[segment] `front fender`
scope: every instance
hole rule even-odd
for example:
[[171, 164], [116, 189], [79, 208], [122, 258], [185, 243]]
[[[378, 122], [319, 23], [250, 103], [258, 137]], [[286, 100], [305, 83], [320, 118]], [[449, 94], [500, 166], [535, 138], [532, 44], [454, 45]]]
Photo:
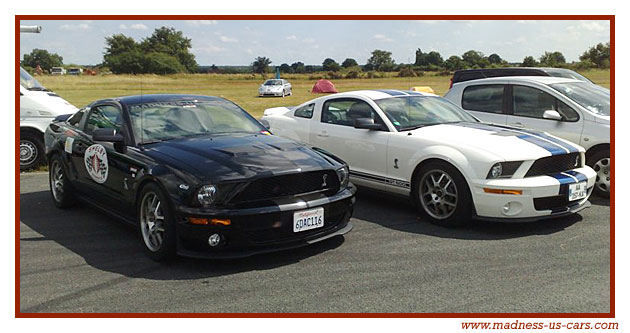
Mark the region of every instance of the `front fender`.
[[484, 178], [488, 171], [488, 170], [483, 171], [489, 163], [491, 166], [491, 162], [476, 160], [468, 157], [460, 151], [454, 148], [447, 146], [436, 145], [425, 148], [416, 152], [409, 160], [408, 170], [411, 170], [411, 174], [408, 175], [408, 179], [412, 179], [417, 167], [422, 163], [431, 159], [437, 159], [445, 161], [454, 166], [464, 177], [470, 187], [472, 179]]

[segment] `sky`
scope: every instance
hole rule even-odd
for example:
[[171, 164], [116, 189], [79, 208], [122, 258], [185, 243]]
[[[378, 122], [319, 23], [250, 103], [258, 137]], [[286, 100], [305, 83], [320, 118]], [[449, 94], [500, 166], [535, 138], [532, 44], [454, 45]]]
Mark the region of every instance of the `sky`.
[[120, 33], [133, 37], [137, 41], [150, 36], [156, 27], [166, 26], [181, 30], [185, 36], [192, 39], [192, 51], [199, 65], [250, 65], [258, 55], [271, 58], [272, 66], [299, 61], [316, 66], [329, 57], [340, 63], [347, 58], [352, 58], [364, 65], [374, 49], [389, 50], [397, 63], [411, 63], [415, 61], [415, 52], [419, 47], [424, 52], [439, 51], [444, 59], [474, 49], [488, 55], [496, 53], [509, 62], [521, 62], [525, 56], [539, 57], [546, 51], [561, 51], [568, 61], [578, 61], [581, 54], [590, 47], [610, 40], [610, 27], [608, 21], [568, 21], [550, 20], [476, 21], [470, 20], [448, 21], [422, 20], [359, 21], [341, 20], [332, 21], [206, 20], [182, 20], [174, 21], [152, 20], [123, 21], [105, 20], [86, 20], [64, 21], [43, 20], [39, 21], [21, 21], [20, 25], [42, 25], [41, 34], [20, 33], [20, 54], [30, 53], [36, 47], [62, 55], [65, 64], [93, 65], [102, 62], [105, 45], [105, 37]]

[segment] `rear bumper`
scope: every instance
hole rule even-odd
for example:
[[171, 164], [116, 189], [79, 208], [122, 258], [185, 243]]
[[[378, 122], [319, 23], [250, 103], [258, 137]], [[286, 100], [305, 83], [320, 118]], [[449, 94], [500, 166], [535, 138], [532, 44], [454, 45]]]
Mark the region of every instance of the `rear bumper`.
[[[497, 221], [520, 222], [534, 221], [543, 219], [563, 216], [575, 213], [590, 206], [588, 199], [593, 190], [596, 174], [594, 170], [587, 166], [582, 168], [566, 171], [566, 175], [560, 177], [544, 176], [531, 177], [519, 179], [507, 179], [481, 180], [472, 184], [471, 189], [477, 219]], [[569, 185], [577, 183], [585, 180], [587, 184], [587, 197], [571, 202], [568, 197]], [[506, 190], [522, 190], [522, 195], [486, 193], [483, 188]]]
[[[349, 222], [355, 202], [356, 187], [352, 186], [330, 197], [323, 196], [306, 198], [296, 198], [289, 202], [276, 205], [252, 208], [216, 210], [212, 212], [189, 209], [180, 209], [177, 226], [177, 253], [182, 256], [199, 258], [222, 259], [237, 258], [301, 247], [349, 232], [353, 228]], [[293, 213], [311, 208], [324, 207], [324, 227], [298, 232], [293, 232]], [[195, 225], [187, 222], [187, 217], [200, 217], [230, 219], [231, 225]], [[220, 235], [222, 240], [219, 246], [211, 247], [208, 242], [208, 238], [215, 233]]]

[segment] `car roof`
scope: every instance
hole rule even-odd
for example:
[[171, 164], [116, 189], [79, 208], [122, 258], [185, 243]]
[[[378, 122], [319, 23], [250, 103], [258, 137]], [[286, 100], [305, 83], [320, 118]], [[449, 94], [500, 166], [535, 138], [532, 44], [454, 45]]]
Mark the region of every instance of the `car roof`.
[[363, 90], [351, 91], [339, 93], [332, 95], [335, 97], [349, 97], [360, 96], [374, 100], [378, 100], [386, 98], [396, 97], [411, 96], [438, 96], [430, 93], [421, 92], [400, 90], [390, 89], [379, 89], [377, 90]]
[[503, 82], [507, 81], [528, 82], [535, 82], [544, 84], [548, 85], [558, 83], [584, 83], [584, 81], [559, 77], [543, 76], [506, 76], [504, 77], [498, 77], [477, 79], [455, 83], [454, 85], [460, 85], [473, 84], [486, 83]]
[[224, 100], [223, 98], [212, 96], [197, 95], [177, 94], [147, 94], [145, 95], [141, 95], [123, 96], [114, 98], [110, 98], [97, 101], [98, 102], [113, 101], [118, 102], [122, 104], [130, 105], [144, 103], [158, 103], [163, 102], [186, 101], [215, 101]]

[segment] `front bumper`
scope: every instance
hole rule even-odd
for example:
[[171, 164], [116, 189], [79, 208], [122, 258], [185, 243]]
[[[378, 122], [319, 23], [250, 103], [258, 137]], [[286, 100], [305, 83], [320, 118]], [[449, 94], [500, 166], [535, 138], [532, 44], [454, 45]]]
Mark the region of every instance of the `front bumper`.
[[[357, 190], [353, 185], [333, 196], [327, 197], [320, 194], [289, 199], [279, 202], [274, 205], [266, 205], [262, 207], [225, 209], [196, 209], [188, 207], [182, 207], [178, 208], [177, 229], [177, 253], [182, 256], [201, 258], [224, 259], [245, 257], [257, 254], [277, 251], [300, 247], [319, 242], [332, 237], [345, 234], [351, 230], [353, 226], [349, 222], [356, 199], [354, 195]], [[324, 226], [320, 228], [293, 233], [293, 212], [317, 207], [324, 207]], [[188, 217], [197, 217], [231, 219], [231, 225], [197, 225], [186, 222]], [[208, 243], [208, 238], [215, 233], [221, 235], [222, 241], [219, 246], [211, 247]]]
[[[472, 183], [471, 190], [477, 219], [510, 222], [526, 222], [549, 218], [564, 216], [575, 213], [590, 206], [588, 199], [593, 190], [596, 174], [589, 166], [567, 171], [562, 177], [542, 176], [514, 179], [508, 179], [478, 180]], [[588, 190], [586, 198], [569, 202], [568, 195], [569, 184], [574, 184], [586, 180]], [[522, 190], [522, 195], [486, 193], [483, 188], [506, 190]]]
[[273, 96], [280, 97], [283, 95], [283, 91], [281, 90], [279, 91], [259, 91], [259, 95], [260, 97], [269, 96]]

